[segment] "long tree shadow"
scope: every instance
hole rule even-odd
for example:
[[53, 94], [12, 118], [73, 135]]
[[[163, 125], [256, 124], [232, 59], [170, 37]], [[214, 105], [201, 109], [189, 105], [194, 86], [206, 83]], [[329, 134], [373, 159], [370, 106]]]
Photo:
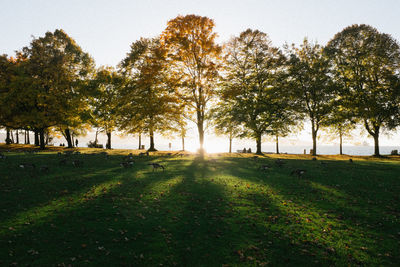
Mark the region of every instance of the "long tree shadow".
[[[328, 223], [333, 224], [341, 213], [335, 210], [335, 204], [342, 195], [330, 195], [326, 202], [332, 202], [328, 208], [308, 197], [310, 193], [320, 198], [328, 195], [314, 184], [308, 183], [312, 176], [305, 181], [289, 176], [289, 167], [279, 168], [275, 174], [253, 170], [259, 166], [248, 159], [224, 159], [217, 163], [198, 159], [173, 159], [150, 158], [138, 163], [137, 169], [113, 169], [107, 165], [103, 166], [108, 178], [101, 179], [101, 172], [92, 178], [101, 180], [75, 191], [77, 197], [40, 222], [34, 222], [3, 234], [0, 243], [1, 247], [7, 247], [1, 254], [2, 264], [8, 265], [17, 260], [38, 266], [63, 264], [92, 265], [128, 265], [151, 266], [159, 265], [198, 266], [245, 265], [327, 265], [362, 264], [363, 260], [355, 255], [356, 260], [343, 253], [346, 249], [339, 246], [333, 246], [329, 234], [340, 229], [328, 229]], [[150, 160], [160, 162], [165, 159], [166, 171], [153, 171], [150, 166], [146, 165]], [[314, 222], [318, 216], [329, 212], [325, 222]], [[302, 166], [303, 162], [292, 162], [290, 167]], [[351, 224], [357, 232], [359, 228]], [[317, 230], [311, 228], [324, 226]], [[265, 159], [268, 165], [271, 159]]]
[[[7, 166], [2, 166], [6, 171], [1, 177], [0, 209], [4, 212], [0, 212], [0, 222], [5, 222], [12, 219], [20, 213], [28, 216], [30, 212], [38, 213], [40, 209], [54, 203], [69, 198], [80, 195], [101, 184], [106, 183], [113, 179], [126, 176], [131, 177], [136, 175], [140, 169], [146, 168], [146, 162], [154, 158], [140, 159], [133, 168], [125, 169], [119, 165], [124, 156], [117, 155], [106, 158], [100, 155], [72, 155], [67, 157], [54, 154], [42, 154], [34, 155], [16, 154], [8, 157]], [[36, 168], [23, 169], [18, 166], [22, 162], [35, 164]], [[71, 162], [75, 160], [81, 160], [84, 166], [78, 167], [74, 167]], [[48, 166], [49, 170], [45, 171], [40, 170], [40, 166]], [[65, 158], [68, 163], [60, 165], [59, 162]]]
[[[323, 172], [327, 167], [310, 161], [294, 161], [288, 162], [286, 168], [275, 168], [275, 170], [254, 175], [254, 165], [250, 167], [231, 159], [227, 164], [232, 164], [230, 168], [224, 168], [229, 173], [236, 176], [242, 180], [242, 184], [247, 182], [260, 183], [272, 188], [272, 194], [281, 196], [278, 200], [287, 205], [282, 209], [307, 216], [307, 220], [319, 222], [316, 226], [321, 228], [321, 237], [329, 233], [330, 237], [326, 243], [332, 246], [336, 245], [340, 247], [343, 256], [351, 243], [353, 247], [359, 246], [353, 252], [359, 255], [353, 255], [360, 261], [373, 258], [374, 256], [382, 258], [383, 254], [390, 255], [383, 258], [383, 262], [394, 260], [387, 250], [393, 250], [393, 246], [397, 246], [395, 237], [399, 220], [398, 213], [398, 201], [396, 205], [395, 194], [387, 195], [380, 201], [389, 201], [395, 205], [382, 207], [379, 203], [371, 201], [366, 191], [359, 192], [358, 181], [346, 186], [350, 182], [346, 178], [346, 167], [338, 171], [338, 164], [334, 165], [336, 172], [332, 175]], [[289, 175], [290, 169], [304, 167], [311, 170], [304, 179], [298, 179]], [[380, 197], [387, 190], [377, 189], [369, 184], [370, 194], [377, 192]], [[387, 183], [396, 187], [398, 183], [392, 182]], [[349, 167], [339, 161], [339, 166]], [[352, 165], [350, 167], [357, 171], [357, 166]], [[373, 182], [377, 182], [375, 176]], [[340, 238], [339, 242], [335, 238]]]
[[[39, 204], [28, 206], [24, 206], [23, 210], [34, 211], [25, 215], [25, 219], [21, 216], [9, 215], [10, 219], [8, 223], [3, 222], [2, 226], [9, 228], [2, 231], [1, 246], [5, 245], [7, 240], [10, 247], [24, 239], [26, 250], [2, 251], [0, 262], [6, 258], [7, 252], [10, 256], [7, 264], [12, 264], [12, 257], [31, 260], [37, 265], [45, 265], [57, 263], [59, 259], [63, 259], [65, 254], [71, 256], [65, 260], [75, 259], [81, 254], [80, 250], [90, 244], [93, 250], [86, 255], [85, 261], [95, 261], [97, 250], [102, 251], [104, 246], [96, 245], [103, 240], [114, 243], [115, 238], [109, 239], [112, 229], [109, 225], [115, 223], [114, 229], [119, 229], [119, 233], [124, 233], [123, 229], [130, 228], [132, 220], [136, 224], [135, 219], [143, 217], [142, 202], [141, 198], [146, 191], [163, 178], [162, 173], [153, 173], [145, 163], [155, 158], [146, 158], [135, 167], [127, 169], [102, 167], [97, 173], [89, 173], [92, 181], [84, 187], [80, 185], [74, 190], [67, 192], [65, 196], [58, 198], [59, 203], [49, 203], [47, 199]], [[130, 204], [137, 204], [137, 209], [133, 211], [135, 215], [125, 213], [132, 210]], [[39, 249], [46, 257], [33, 257]], [[83, 175], [78, 178], [72, 176], [70, 180], [81, 179], [86, 179]], [[118, 219], [124, 220], [124, 227], [118, 224]], [[27, 255], [26, 251], [31, 251], [31, 255]], [[119, 203], [128, 205], [120, 207]], [[79, 242], [74, 244], [74, 239]], [[64, 183], [60, 189], [64, 189]], [[169, 177], [163, 181], [168, 181]]]

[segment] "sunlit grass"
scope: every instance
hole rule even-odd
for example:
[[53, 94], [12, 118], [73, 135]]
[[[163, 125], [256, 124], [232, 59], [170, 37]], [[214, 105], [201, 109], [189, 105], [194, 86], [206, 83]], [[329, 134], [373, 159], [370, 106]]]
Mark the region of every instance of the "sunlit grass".
[[[399, 177], [400, 157], [377, 158], [365, 157], [352, 157], [353, 163], [348, 162], [349, 156], [318, 156], [316, 162], [308, 155], [267, 155], [256, 158], [248, 154], [229, 154], [209, 155], [203, 160], [194, 156], [182, 157], [164, 152], [145, 157], [135, 156], [135, 165], [130, 168], [122, 168], [119, 164], [128, 153], [138, 154], [140, 151], [112, 150], [109, 157], [96, 153], [103, 150], [81, 149], [82, 154], [69, 156], [67, 165], [60, 167], [57, 150], [30, 154], [15, 151], [7, 153], [7, 159], [0, 162], [0, 265], [6, 266], [11, 264], [40, 266], [55, 265], [139, 265], [152, 266], [163, 265], [196, 266], [247, 265], [251, 266], [278, 265], [367, 265], [382, 266], [395, 265], [399, 262], [400, 238], [398, 226], [400, 222], [399, 200], [400, 184]], [[48, 172], [18, 169], [19, 162], [31, 162], [39, 166], [46, 164], [49, 168]], [[289, 174], [296, 168], [307, 169], [306, 174], [300, 178]], [[149, 162], [156, 162], [165, 166], [165, 171], [152, 169]], [[83, 167], [75, 168], [69, 162], [77, 158], [84, 162]], [[275, 163], [276, 158], [284, 159], [286, 163], [280, 168]], [[264, 172], [259, 169], [260, 165], [270, 165], [270, 169]]]

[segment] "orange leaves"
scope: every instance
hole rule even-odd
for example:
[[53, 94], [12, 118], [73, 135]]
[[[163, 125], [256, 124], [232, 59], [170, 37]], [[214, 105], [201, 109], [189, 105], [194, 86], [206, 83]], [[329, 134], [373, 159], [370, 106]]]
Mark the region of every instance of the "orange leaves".
[[194, 111], [197, 116], [194, 120], [198, 126], [201, 147], [203, 142], [202, 137], [204, 133], [203, 124], [206, 118], [205, 110], [207, 104], [215, 94], [215, 86], [220, 66], [219, 61], [221, 50], [221, 46], [215, 43], [216, 34], [213, 32], [214, 22], [210, 18], [193, 15], [180, 16], [168, 22], [167, 27], [161, 35], [161, 43], [167, 51], [167, 55], [169, 79], [177, 82], [173, 85], [177, 88], [178, 94], [188, 109], [189, 113]]

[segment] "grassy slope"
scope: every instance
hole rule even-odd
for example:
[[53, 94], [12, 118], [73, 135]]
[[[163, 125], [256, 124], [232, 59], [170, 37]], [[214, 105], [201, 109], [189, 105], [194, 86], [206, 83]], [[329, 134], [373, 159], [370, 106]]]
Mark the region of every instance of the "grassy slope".
[[[56, 152], [59, 148], [35, 154], [21, 153], [27, 146], [13, 146], [6, 159], [0, 160], [0, 265], [29, 264], [39, 266], [63, 264], [82, 265], [192, 265], [196, 266], [247, 265], [358, 265], [397, 265], [400, 261], [400, 201], [400, 157], [393, 157], [377, 159], [368, 157], [353, 157], [354, 163], [349, 163], [347, 156], [319, 156], [316, 162], [306, 155], [269, 155], [255, 159], [243, 154], [213, 156], [216, 160], [168, 156], [164, 153], [136, 159], [135, 167], [124, 169], [119, 166], [123, 156], [135, 151], [112, 150], [108, 159], [103, 155], [71, 155], [66, 166], [57, 165], [61, 157]], [[26, 162], [49, 166], [49, 172], [19, 169], [17, 164]], [[165, 171], [153, 172], [149, 162], [158, 162], [167, 166]], [[300, 179], [289, 174], [295, 168], [307, 169], [307, 173]], [[83, 159], [84, 167], [73, 168], [71, 159]], [[278, 156], [287, 162], [283, 167], [275, 166], [274, 161]], [[257, 168], [263, 164], [271, 165], [271, 170], [261, 171]], [[92, 153], [96, 149], [81, 149], [82, 153]]]

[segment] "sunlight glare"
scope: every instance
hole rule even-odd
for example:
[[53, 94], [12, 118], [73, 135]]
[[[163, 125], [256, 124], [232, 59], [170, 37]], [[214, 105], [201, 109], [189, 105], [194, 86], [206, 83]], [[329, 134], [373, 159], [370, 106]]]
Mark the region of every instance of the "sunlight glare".
[[[204, 148], [207, 153], [217, 153], [228, 152], [229, 150], [229, 140], [226, 138], [217, 137], [213, 136], [207, 136], [205, 140]], [[186, 143], [185, 144], [185, 149], [188, 151], [192, 152], [196, 152], [199, 148], [199, 141], [196, 139], [188, 139]]]

